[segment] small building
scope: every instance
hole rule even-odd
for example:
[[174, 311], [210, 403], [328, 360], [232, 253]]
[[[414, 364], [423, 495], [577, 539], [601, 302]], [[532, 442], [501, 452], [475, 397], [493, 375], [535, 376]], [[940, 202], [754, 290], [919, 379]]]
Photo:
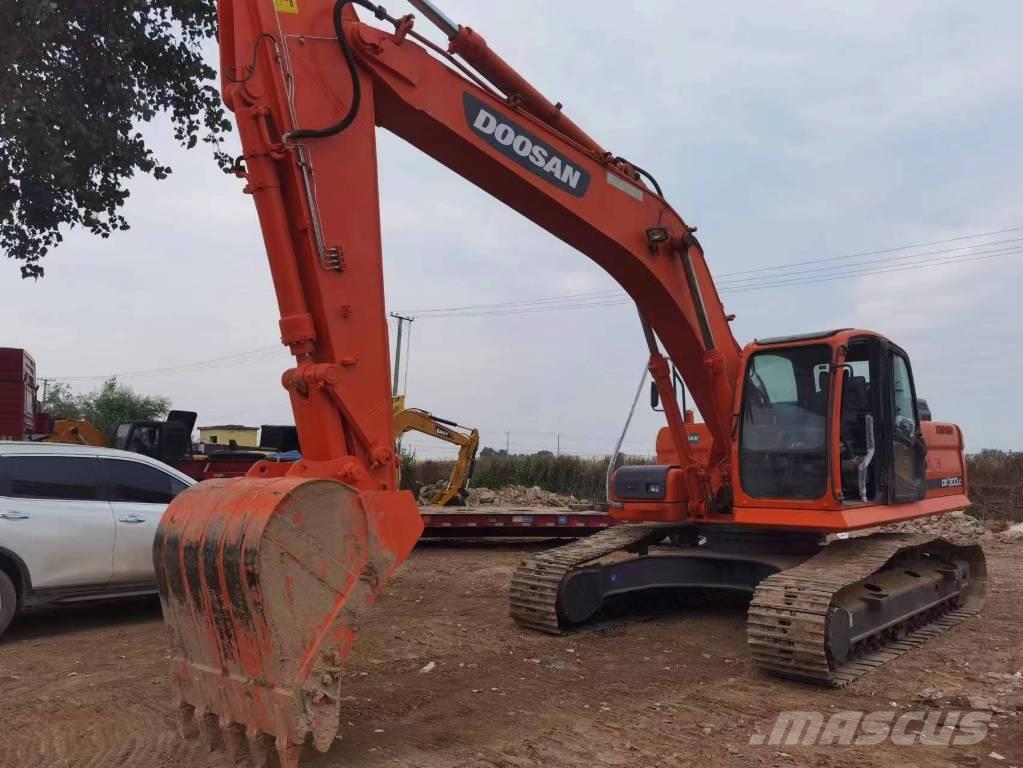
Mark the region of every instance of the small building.
[[228, 446], [234, 441], [234, 444], [240, 447], [258, 447], [258, 428], [241, 425], [213, 425], [199, 427], [200, 442]]

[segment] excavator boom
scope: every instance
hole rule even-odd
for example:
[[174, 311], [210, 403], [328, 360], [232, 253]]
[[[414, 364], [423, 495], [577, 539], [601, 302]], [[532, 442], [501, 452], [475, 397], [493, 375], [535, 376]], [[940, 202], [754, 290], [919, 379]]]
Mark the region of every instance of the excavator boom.
[[[642, 305], [644, 324], [663, 339], [707, 421], [719, 462], [726, 457], [739, 352], [693, 232], [660, 195], [645, 186], [632, 166], [605, 153], [488, 48], [480, 36], [463, 27], [451, 42], [480, 72], [435, 58], [408, 18], [393, 19], [379, 6], [358, 2], [393, 28], [381, 29], [359, 21], [349, 0], [305, 0], [271, 3], [264, 0], [218, 0], [222, 92], [237, 124], [243, 151], [236, 170], [256, 205], [280, 313], [281, 339], [296, 359], [282, 379], [294, 412], [304, 458], [290, 466], [260, 463], [243, 479], [203, 483], [177, 497], [161, 523], [155, 546], [160, 592], [171, 636], [174, 689], [184, 730], [194, 716], [211, 742], [217, 725], [232, 751], [246, 733], [258, 756], [267, 749], [266, 734], [272, 735], [283, 764], [292, 765], [307, 738], [325, 750], [335, 735], [341, 697], [339, 669], [351, 647], [360, 615], [421, 534], [422, 522], [410, 493], [397, 491], [383, 279], [375, 131], [378, 126], [397, 134], [582, 252], [606, 269]], [[655, 374], [668, 370], [660, 351], [652, 349]], [[684, 426], [676, 436], [680, 456], [686, 452]], [[661, 398], [673, 403], [670, 385]]]

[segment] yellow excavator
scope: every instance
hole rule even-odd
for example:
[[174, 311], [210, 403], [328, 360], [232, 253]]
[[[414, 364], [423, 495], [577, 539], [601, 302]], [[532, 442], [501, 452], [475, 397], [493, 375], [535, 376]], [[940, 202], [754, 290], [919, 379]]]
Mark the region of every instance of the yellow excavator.
[[439, 506], [456, 505], [461, 501], [472, 474], [479, 445], [479, 433], [477, 429], [465, 427], [454, 422], [436, 417], [424, 410], [412, 408], [405, 408], [405, 399], [403, 395], [393, 397], [392, 403], [393, 415], [393, 437], [396, 445], [405, 433], [413, 431], [459, 446], [459, 451], [446, 487], [437, 491], [426, 501], [426, 505]]
[[73, 444], [101, 447], [109, 447], [109, 439], [98, 429], [89, 422], [78, 420], [62, 419], [54, 422], [51, 434], [42, 438], [42, 442]]

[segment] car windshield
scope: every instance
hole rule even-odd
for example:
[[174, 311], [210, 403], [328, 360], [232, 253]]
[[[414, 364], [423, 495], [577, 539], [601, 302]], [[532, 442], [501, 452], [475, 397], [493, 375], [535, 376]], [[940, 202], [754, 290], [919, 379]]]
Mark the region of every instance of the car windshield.
[[763, 498], [817, 498], [825, 492], [827, 476], [826, 421], [829, 390], [831, 349], [824, 344], [759, 352], [750, 358], [747, 368], [740, 447], [740, 471], [743, 488], [751, 496]]

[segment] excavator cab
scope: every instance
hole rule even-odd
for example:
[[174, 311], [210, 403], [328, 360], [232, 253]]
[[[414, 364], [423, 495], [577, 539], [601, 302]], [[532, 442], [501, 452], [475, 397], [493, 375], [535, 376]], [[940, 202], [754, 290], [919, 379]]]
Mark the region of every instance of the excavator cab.
[[846, 330], [762, 340], [747, 346], [737, 446], [739, 477], [743, 495], [754, 505], [777, 500], [808, 501], [833, 505], [893, 504], [921, 500], [926, 493], [925, 468], [927, 449], [908, 356], [901, 348], [873, 332]]

